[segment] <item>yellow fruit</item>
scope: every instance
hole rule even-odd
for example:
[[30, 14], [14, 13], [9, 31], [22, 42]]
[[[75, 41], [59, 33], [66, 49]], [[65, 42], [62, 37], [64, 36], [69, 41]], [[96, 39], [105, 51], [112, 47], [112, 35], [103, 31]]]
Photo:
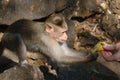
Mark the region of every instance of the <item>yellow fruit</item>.
[[98, 42], [92, 50], [92, 52], [103, 51], [103, 49], [104, 51], [103, 46], [107, 44], [107, 43], [103, 41], [101, 42], [102, 41]]

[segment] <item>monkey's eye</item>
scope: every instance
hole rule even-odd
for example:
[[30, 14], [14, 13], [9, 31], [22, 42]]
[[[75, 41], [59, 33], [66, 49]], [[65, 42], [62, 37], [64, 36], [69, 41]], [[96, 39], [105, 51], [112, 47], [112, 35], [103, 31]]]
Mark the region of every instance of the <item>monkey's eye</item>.
[[67, 32], [65, 31], [63, 32], [61, 33], [63, 34]]

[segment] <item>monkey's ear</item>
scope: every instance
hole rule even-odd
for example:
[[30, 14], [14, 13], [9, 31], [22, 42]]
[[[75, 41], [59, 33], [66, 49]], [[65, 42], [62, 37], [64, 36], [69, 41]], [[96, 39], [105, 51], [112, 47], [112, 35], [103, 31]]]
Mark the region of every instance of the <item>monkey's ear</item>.
[[46, 28], [46, 32], [51, 33], [49, 32], [54, 32], [54, 25], [50, 24], [52, 23], [47, 23]]

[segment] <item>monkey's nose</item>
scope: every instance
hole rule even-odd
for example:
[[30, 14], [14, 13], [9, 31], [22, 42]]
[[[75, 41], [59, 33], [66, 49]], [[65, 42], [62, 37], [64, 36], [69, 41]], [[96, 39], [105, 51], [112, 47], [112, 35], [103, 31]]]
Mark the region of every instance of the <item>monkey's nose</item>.
[[66, 33], [64, 33], [60, 38], [59, 36], [59, 40], [64, 41], [66, 41], [68, 37]]
[[65, 32], [64, 34], [64, 40], [67, 40], [68, 38], [67, 34]]

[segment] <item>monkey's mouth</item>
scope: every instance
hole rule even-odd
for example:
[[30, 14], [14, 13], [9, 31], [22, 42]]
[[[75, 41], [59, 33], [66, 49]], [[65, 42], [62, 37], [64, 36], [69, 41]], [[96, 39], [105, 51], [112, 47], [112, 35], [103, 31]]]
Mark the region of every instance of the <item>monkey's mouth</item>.
[[62, 41], [59, 42], [57, 42], [61, 45], [66, 41], [60, 42]]
[[61, 40], [57, 42], [61, 45], [65, 42], [67, 42], [65, 40]]
[[67, 40], [56, 39], [58, 43], [63, 43]]

